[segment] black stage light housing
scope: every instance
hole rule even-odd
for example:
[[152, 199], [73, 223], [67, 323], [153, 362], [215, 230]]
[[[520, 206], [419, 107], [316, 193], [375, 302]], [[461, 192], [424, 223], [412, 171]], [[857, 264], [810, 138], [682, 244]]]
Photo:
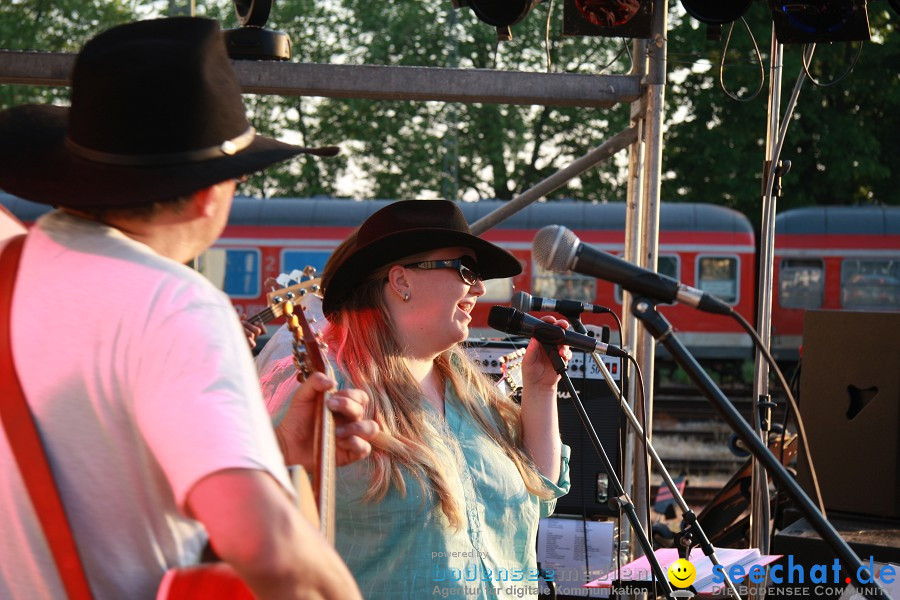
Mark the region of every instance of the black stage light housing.
[[291, 47], [290, 38], [284, 33], [263, 28], [269, 18], [274, 0], [234, 0], [235, 12], [241, 27], [236, 29], [224, 30], [224, 35], [226, 46], [229, 55], [232, 59], [253, 60], [291, 60]]
[[653, 0], [565, 0], [563, 30], [564, 35], [633, 38], [647, 38], [651, 37]]
[[270, 14], [273, 3], [273, 0], [234, 0], [235, 10], [238, 20], [242, 26], [263, 27], [266, 23]]
[[752, 0], [681, 0], [682, 6], [689, 15], [700, 22], [713, 25], [723, 25], [734, 21], [742, 17], [752, 4]]
[[777, 40], [783, 44], [858, 41], [870, 41], [870, 36], [866, 0], [810, 0], [804, 1], [770, 0]]
[[524, 19], [533, 8], [544, 0], [452, 0], [454, 8], [470, 7], [478, 19], [497, 28], [499, 39], [506, 40], [511, 39], [510, 27]]

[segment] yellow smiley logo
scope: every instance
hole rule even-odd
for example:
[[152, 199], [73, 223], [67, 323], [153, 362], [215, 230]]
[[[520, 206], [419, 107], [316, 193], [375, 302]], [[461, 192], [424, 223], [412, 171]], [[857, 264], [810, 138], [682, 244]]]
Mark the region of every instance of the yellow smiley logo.
[[671, 564], [668, 570], [668, 578], [671, 584], [677, 588], [685, 588], [691, 585], [694, 581], [696, 577], [696, 568], [687, 560], [683, 559], [679, 559]]

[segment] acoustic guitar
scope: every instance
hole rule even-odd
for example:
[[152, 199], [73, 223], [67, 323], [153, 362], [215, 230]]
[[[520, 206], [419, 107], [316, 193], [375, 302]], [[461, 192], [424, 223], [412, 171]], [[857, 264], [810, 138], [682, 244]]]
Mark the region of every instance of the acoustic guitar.
[[[335, 455], [334, 418], [326, 403], [327, 394], [318, 394], [315, 405], [317, 418], [314, 429], [315, 457], [311, 482], [302, 466], [291, 467], [299, 511], [309, 520], [316, 525], [329, 542], [334, 543], [335, 519], [334, 501]], [[305, 313], [312, 315], [322, 314], [316, 307], [322, 300], [311, 291], [317, 291], [318, 280], [313, 279], [269, 293], [269, 301], [278, 304], [253, 316], [270, 320], [283, 314], [293, 337], [292, 348], [298, 379], [301, 383], [315, 372], [322, 372], [333, 378], [330, 365], [322, 356], [325, 345], [321, 340], [321, 332], [313, 329], [313, 325], [323, 326], [322, 320], [312, 316], [308, 320]], [[233, 568], [224, 563], [211, 563], [170, 569], [164, 575], [157, 592], [157, 600], [253, 600], [255, 596]]]

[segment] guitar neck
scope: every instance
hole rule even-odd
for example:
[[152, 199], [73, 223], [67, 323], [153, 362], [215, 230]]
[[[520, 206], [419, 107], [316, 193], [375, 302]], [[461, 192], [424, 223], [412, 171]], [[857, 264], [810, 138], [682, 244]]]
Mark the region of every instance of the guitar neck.
[[[318, 518], [320, 530], [327, 540], [333, 544], [335, 536], [335, 491], [336, 449], [334, 417], [327, 405], [328, 392], [316, 394], [315, 405], [317, 418], [314, 424], [312, 446], [315, 450], [314, 462], [310, 471], [312, 494], [318, 508]], [[321, 324], [312, 308], [319, 300], [317, 296], [309, 295], [296, 311], [290, 300], [284, 300], [281, 305], [293, 338], [292, 351], [299, 381], [305, 381], [313, 372], [322, 372], [333, 379], [333, 372], [323, 353], [325, 346], [318, 333], [312, 329], [312, 324]]]
[[279, 309], [276, 314], [275, 307], [266, 307], [265, 309], [245, 319], [249, 323], [257, 325], [263, 325], [271, 321], [280, 316], [282, 313]]
[[313, 487], [319, 511], [321, 532], [329, 542], [334, 543], [335, 535], [335, 495], [336, 461], [335, 425], [333, 415], [326, 405], [327, 394], [322, 394], [321, 399], [321, 405], [317, 407], [320, 417], [319, 421], [316, 425], [315, 438], [315, 446], [318, 450]]

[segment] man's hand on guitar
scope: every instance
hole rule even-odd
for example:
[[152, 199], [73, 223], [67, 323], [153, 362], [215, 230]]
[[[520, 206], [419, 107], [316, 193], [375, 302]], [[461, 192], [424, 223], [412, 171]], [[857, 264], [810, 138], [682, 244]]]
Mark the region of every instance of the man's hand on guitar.
[[[314, 372], [301, 386], [293, 396], [287, 414], [276, 429], [276, 434], [287, 465], [298, 464], [310, 469], [315, 451], [313, 440], [313, 425], [316, 419], [315, 402], [317, 395], [332, 390], [336, 383], [323, 374]], [[369, 399], [363, 390], [349, 389], [331, 392], [328, 398], [328, 405], [335, 417], [336, 457], [337, 466], [341, 466], [366, 457], [371, 453], [370, 441], [378, 434], [379, 426], [375, 421], [364, 418]]]
[[256, 348], [258, 337], [266, 333], [266, 329], [264, 325], [260, 324], [258, 325], [242, 320], [241, 322], [251, 350]]

